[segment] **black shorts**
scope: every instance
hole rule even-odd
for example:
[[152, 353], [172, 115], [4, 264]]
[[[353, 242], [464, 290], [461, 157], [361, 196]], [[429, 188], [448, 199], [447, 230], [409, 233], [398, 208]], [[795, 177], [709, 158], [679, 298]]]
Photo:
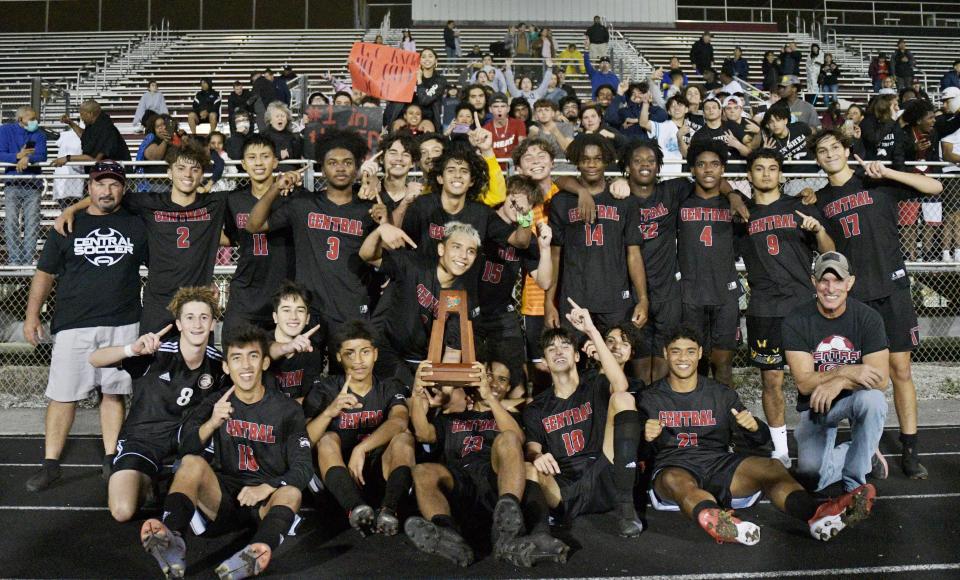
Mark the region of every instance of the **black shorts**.
[[[634, 305], [630, 304], [626, 309], [615, 312], [591, 312], [591, 317], [596, 327], [603, 333], [612, 328], [622, 323], [631, 321], [633, 314]], [[560, 313], [560, 320], [561, 326], [577, 333], [565, 316], [572, 310], [568, 302], [565, 308], [561, 308]]]
[[704, 353], [708, 353], [713, 349], [732, 351], [736, 349], [739, 339], [739, 299], [735, 296], [731, 296], [723, 305], [709, 306], [686, 304], [682, 304], [682, 323], [692, 325], [700, 334]]
[[165, 439], [139, 439], [132, 437], [127, 437], [117, 440], [117, 454], [113, 461], [113, 472], [124, 470], [133, 470], [143, 473], [152, 478], [156, 478], [160, 474], [165, 459], [175, 459], [178, 448], [175, 434]]
[[747, 341], [749, 348], [749, 356], [751, 365], [763, 371], [770, 370], [782, 370], [784, 366], [784, 354], [782, 348], [781, 330], [783, 318], [779, 317], [763, 317], [747, 315], [746, 319], [747, 335]]
[[[366, 454], [363, 471], [363, 478], [365, 483], [361, 490], [363, 498], [371, 505], [379, 506], [382, 502], [386, 486], [386, 474], [383, 473], [382, 466], [382, 458], [387, 446], [382, 446]], [[345, 453], [345, 459], [349, 461], [349, 455]]]
[[409, 388], [413, 383], [418, 363], [410, 362], [404, 359], [389, 345], [385, 344], [378, 346], [378, 357], [374, 369], [375, 376], [380, 380], [397, 379], [403, 383], [409, 391], [404, 394], [410, 396]]
[[910, 287], [897, 288], [893, 294], [886, 297], [864, 302], [879, 313], [884, 321], [890, 353], [905, 352], [912, 352], [919, 344], [919, 327], [916, 313], [913, 304]]
[[682, 312], [682, 303], [679, 296], [674, 299], [662, 302], [651, 302], [649, 306], [647, 323], [640, 329], [641, 341], [635, 350], [634, 358], [644, 358], [652, 356], [663, 357], [663, 350], [667, 341], [680, 324]]
[[491, 515], [499, 498], [498, 478], [489, 461], [479, 460], [464, 466], [447, 467], [453, 477], [454, 485], [450, 498], [450, 503], [461, 517], [475, 515], [479, 512]]
[[577, 473], [561, 473], [555, 477], [561, 494], [561, 504], [564, 517], [568, 520], [582, 514], [603, 513], [610, 511], [616, 506], [616, 490], [613, 479], [613, 465], [607, 460], [606, 456], [601, 453], [584, 469]]
[[228, 337], [234, 330], [243, 326], [249, 324], [268, 332], [271, 335], [277, 324], [270, 318], [257, 317], [241, 311], [235, 308], [230, 310], [229, 306], [224, 314], [221, 328], [220, 337]]
[[714, 496], [722, 507], [730, 507], [733, 499], [730, 489], [735, 472], [741, 462], [750, 456], [734, 453], [719, 453], [714, 459], [700, 459], [692, 461], [683, 461], [679, 457], [655, 462], [654, 482], [661, 471], [667, 468], [680, 468], [690, 473], [696, 480], [700, 488]]
[[173, 314], [167, 310], [166, 304], [158, 304], [149, 299], [145, 299], [143, 303], [139, 329], [141, 335], [151, 332], [158, 332], [167, 325], [174, 323], [175, 318]]
[[221, 493], [221, 499], [216, 516], [212, 521], [208, 523], [202, 535], [208, 537], [214, 537], [242, 529], [258, 526], [260, 521], [259, 509], [269, 501], [269, 497], [254, 506], [242, 506], [236, 498], [242, 488], [254, 484], [238, 477], [220, 473], [216, 473]]
[[478, 359], [482, 361], [497, 360], [506, 364], [510, 372], [511, 387], [524, 384], [524, 367], [526, 360], [524, 349], [525, 344], [519, 320], [515, 312], [504, 312], [476, 325], [476, 346]]
[[523, 319], [524, 333], [526, 344], [526, 350], [527, 360], [535, 363], [543, 360], [543, 353], [540, 345], [540, 341], [544, 328], [544, 316], [524, 315]]

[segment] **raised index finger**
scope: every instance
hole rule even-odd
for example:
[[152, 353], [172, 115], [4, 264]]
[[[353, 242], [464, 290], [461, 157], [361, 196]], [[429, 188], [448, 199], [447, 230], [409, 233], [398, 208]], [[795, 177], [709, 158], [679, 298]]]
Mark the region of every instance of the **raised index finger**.
[[312, 336], [316, 331], [320, 329], [321, 325], [319, 323], [303, 335], [304, 337], [308, 338]]
[[236, 386], [235, 385], [230, 387], [224, 395], [220, 398], [218, 402], [226, 402], [231, 395], [232, 395], [235, 390]]
[[797, 210], [795, 210], [795, 213], [803, 219], [805, 220], [809, 218], [810, 217]]
[[573, 301], [573, 299], [568, 297], [568, 301], [573, 308], [576, 309], [581, 309], [581, 308], [577, 303]]
[[854, 154], [854, 158], [857, 160], [860, 165], [865, 167], [866, 163], [858, 154]]
[[477, 111], [474, 111], [473, 114], [476, 127], [480, 129], [481, 125]]
[[171, 322], [170, 324], [166, 325], [162, 330], [157, 333], [158, 338], [163, 336], [172, 329], [173, 325]]

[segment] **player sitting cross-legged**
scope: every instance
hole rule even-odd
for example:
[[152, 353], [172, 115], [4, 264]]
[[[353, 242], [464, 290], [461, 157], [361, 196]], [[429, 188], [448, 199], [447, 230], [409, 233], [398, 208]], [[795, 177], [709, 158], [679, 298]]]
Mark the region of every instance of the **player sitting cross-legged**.
[[745, 498], [762, 491], [779, 510], [807, 522], [812, 536], [826, 542], [847, 526], [865, 518], [870, 514], [876, 491], [873, 485], [867, 484], [817, 506], [815, 498], [794, 479], [779, 460], [768, 457], [747, 456], [729, 450], [734, 428], [742, 431], [749, 442], [761, 444], [770, 440], [769, 428], [745, 409], [734, 390], [697, 373], [698, 363], [703, 353], [696, 330], [682, 324], [665, 346], [665, 359], [668, 365], [668, 375], [643, 392], [639, 408], [646, 420], [644, 430], [645, 441], [652, 443], [656, 454], [653, 489], [659, 501], [665, 500], [678, 505], [685, 516], [694, 520], [719, 543], [757, 544], [760, 538], [760, 526], [738, 519], [729, 508], [734, 498]]

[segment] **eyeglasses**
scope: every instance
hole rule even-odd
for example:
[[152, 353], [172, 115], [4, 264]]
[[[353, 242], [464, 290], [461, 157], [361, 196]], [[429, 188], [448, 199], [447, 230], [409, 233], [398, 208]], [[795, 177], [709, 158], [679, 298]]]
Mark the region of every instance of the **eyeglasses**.
[[91, 172], [113, 172], [123, 174], [125, 174], [125, 169], [118, 163], [109, 161], [107, 162], [98, 162], [92, 166]]

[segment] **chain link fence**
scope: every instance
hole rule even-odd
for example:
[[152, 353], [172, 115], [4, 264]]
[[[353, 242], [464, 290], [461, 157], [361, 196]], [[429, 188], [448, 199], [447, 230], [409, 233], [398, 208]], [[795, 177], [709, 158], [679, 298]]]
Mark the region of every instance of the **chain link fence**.
[[[30, 283], [43, 242], [61, 208], [84, 195], [84, 175], [80, 173], [73, 176], [43, 175], [29, 179], [13, 179], [0, 175], [0, 197], [3, 201], [0, 217], [5, 233], [3, 248], [0, 252], [0, 407], [41, 407], [45, 405], [43, 394], [46, 386], [52, 344], [49, 340], [35, 348], [24, 340], [23, 325]], [[921, 344], [915, 355], [917, 362], [951, 366], [960, 362], [960, 249], [960, 178], [960, 173], [937, 176], [945, 186], [942, 196], [907, 203], [902, 215], [901, 237], [910, 275], [915, 306], [920, 320]], [[234, 248], [223, 248], [218, 256], [214, 279], [219, 288], [223, 307], [229, 300], [229, 282], [234, 270], [237, 256]], [[162, 190], [169, 187], [167, 176], [158, 174], [133, 174], [129, 180], [129, 190]], [[215, 187], [229, 189], [246, 186], [250, 182], [244, 173], [228, 173]], [[816, 187], [823, 179], [812, 174], [789, 177], [786, 190], [800, 190], [793, 182], [803, 179], [803, 184]], [[55, 288], [42, 310], [42, 318], [47, 330], [56, 296]], [[742, 284], [746, 292], [741, 301], [741, 309], [745, 309], [749, 299], [749, 284], [740, 266]], [[745, 182], [735, 166], [728, 175], [735, 186], [742, 187]], [[31, 228], [36, 228], [36, 240], [21, 238], [25, 228], [30, 235]], [[746, 366], [745, 348], [741, 350], [737, 365]], [[13, 220], [17, 212], [27, 213], [26, 219]], [[309, 170], [306, 177], [308, 187], [315, 182]], [[34, 226], [30, 213], [39, 215]], [[18, 254], [24, 242], [26, 250]], [[519, 308], [519, 292], [515, 296]], [[142, 280], [148, 275], [143, 269]]]

